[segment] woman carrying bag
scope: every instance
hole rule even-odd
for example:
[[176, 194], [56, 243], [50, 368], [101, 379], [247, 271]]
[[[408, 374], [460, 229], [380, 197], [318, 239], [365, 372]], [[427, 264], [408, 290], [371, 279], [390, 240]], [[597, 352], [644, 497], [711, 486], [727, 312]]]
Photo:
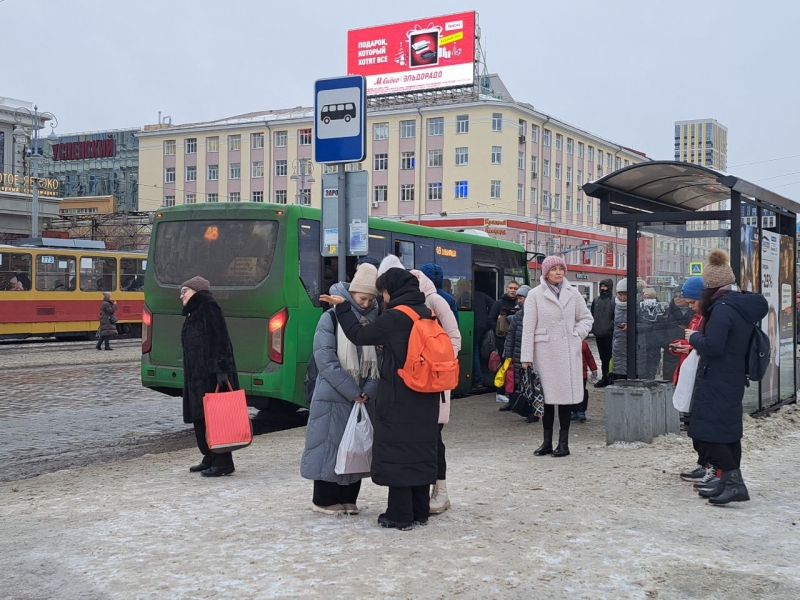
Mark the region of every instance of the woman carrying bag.
[[[314, 512], [330, 515], [359, 514], [357, 500], [363, 478], [370, 473], [335, 474], [338, 449], [354, 404], [365, 403], [374, 398], [377, 392], [379, 375], [377, 352], [374, 346], [356, 346], [340, 331], [335, 313], [332, 308], [323, 314], [316, 328], [313, 346], [313, 357], [317, 364], [318, 374], [309, 411], [305, 445], [301, 461], [301, 476], [314, 481], [312, 508]], [[344, 299], [354, 317], [362, 324], [373, 323], [378, 315], [375, 284], [377, 270], [372, 264], [360, 264], [350, 284], [340, 282], [331, 286], [330, 293]]]
[[[542, 263], [541, 285], [537, 286], [528, 296], [525, 303], [521, 357], [522, 369], [533, 367], [539, 374], [544, 393], [545, 406], [543, 419], [544, 439], [542, 445], [533, 453], [537, 456], [551, 454], [555, 457], [569, 456], [568, 438], [572, 407], [583, 402], [583, 368], [582, 343], [592, 328], [593, 318], [581, 293], [566, 280], [567, 263], [559, 256], [548, 256]], [[560, 429], [558, 447], [553, 449], [552, 441], [556, 405], [558, 409]]]

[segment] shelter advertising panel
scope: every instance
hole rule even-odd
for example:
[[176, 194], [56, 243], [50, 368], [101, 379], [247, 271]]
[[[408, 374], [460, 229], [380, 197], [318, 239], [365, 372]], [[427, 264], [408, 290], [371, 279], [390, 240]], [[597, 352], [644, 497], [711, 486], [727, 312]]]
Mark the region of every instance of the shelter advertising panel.
[[448, 15], [348, 31], [347, 59], [349, 75], [362, 75], [367, 78], [367, 96], [376, 96], [474, 85], [475, 38], [476, 20], [475, 11]]
[[740, 243], [741, 252], [740, 273], [741, 287], [743, 291], [754, 292], [759, 292], [760, 288], [759, 283], [760, 255], [758, 251], [758, 228], [751, 225], [742, 225]]
[[778, 350], [779, 336], [779, 322], [778, 315], [780, 311], [779, 261], [780, 237], [778, 233], [763, 231], [761, 241], [761, 292], [769, 303], [769, 311], [762, 323], [762, 329], [768, 334], [771, 344], [769, 369], [761, 384], [761, 396], [763, 405], [767, 406], [777, 401], [779, 393], [778, 383], [779, 379], [779, 367], [780, 355]]
[[793, 237], [781, 234], [780, 241], [780, 317], [779, 321], [780, 329], [780, 396], [782, 400], [792, 397], [795, 392], [794, 383], [794, 346], [795, 292], [793, 283], [794, 277], [795, 250]]

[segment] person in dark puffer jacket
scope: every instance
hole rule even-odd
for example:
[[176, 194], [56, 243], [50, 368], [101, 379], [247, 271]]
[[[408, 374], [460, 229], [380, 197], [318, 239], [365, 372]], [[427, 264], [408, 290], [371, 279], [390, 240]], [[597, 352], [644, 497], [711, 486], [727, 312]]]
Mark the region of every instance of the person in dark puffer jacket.
[[613, 349], [614, 324], [615, 314], [615, 300], [613, 296], [613, 280], [604, 278], [599, 285], [600, 295], [592, 301], [591, 310], [594, 320], [592, 332], [595, 338], [601, 362], [602, 374], [602, 379], [595, 384], [595, 388], [603, 388], [611, 383], [609, 375]]
[[[515, 392], [519, 390], [519, 385], [521, 381], [522, 372], [520, 364], [520, 360], [522, 345], [523, 322], [524, 312], [524, 302], [531, 290], [531, 286], [523, 285], [517, 291], [517, 295], [519, 308], [517, 312], [509, 318], [509, 329], [505, 339], [503, 358], [512, 358], [512, 364], [510, 368], [513, 372], [513, 379]], [[499, 411], [509, 411], [512, 407], [512, 402], [508, 402], [502, 405]], [[530, 418], [529, 422], [537, 422], [538, 418], [534, 421], [535, 416]]]

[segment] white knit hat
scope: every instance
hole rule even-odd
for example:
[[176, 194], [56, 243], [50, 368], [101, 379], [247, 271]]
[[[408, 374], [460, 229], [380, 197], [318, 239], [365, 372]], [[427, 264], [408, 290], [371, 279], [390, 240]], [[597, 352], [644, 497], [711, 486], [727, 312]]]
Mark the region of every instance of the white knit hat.
[[377, 272], [378, 277], [384, 274], [389, 270], [393, 268], [397, 268], [405, 270], [404, 266], [398, 257], [392, 254], [385, 257], [381, 262]]

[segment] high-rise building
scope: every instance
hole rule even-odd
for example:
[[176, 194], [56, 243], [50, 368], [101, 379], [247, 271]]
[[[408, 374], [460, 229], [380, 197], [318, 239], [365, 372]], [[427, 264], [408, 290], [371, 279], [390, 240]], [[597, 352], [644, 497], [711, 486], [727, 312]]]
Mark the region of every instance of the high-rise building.
[[674, 160], [705, 166], [724, 171], [727, 167], [727, 128], [714, 119], [700, 119], [696, 120], [676, 121], [674, 131]]

